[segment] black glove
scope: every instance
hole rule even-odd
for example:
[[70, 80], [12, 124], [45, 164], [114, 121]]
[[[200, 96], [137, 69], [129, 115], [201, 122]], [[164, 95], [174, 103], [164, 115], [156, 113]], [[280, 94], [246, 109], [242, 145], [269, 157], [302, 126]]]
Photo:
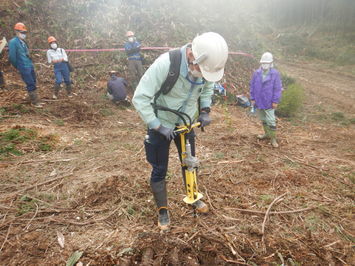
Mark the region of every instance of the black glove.
[[160, 134], [161, 134], [169, 141], [175, 138], [176, 134], [174, 131], [174, 129], [168, 128], [161, 125], [157, 130]]
[[201, 127], [203, 127], [208, 126], [211, 122], [211, 118], [210, 118], [208, 113], [203, 111], [202, 111], [199, 116], [197, 120], [197, 122], [200, 122], [201, 123]]

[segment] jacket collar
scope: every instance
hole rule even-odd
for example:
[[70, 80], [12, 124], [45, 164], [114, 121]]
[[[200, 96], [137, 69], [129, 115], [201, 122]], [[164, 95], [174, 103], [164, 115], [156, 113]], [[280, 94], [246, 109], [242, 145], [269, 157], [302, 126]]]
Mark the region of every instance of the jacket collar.
[[[267, 75], [263, 81], [261, 82], [265, 82], [271, 79], [273, 73], [275, 72], [273, 68], [270, 68], [270, 69]], [[259, 75], [260, 73], [261, 79], [262, 77], [263, 71], [260, 67], [257, 71]]]
[[188, 73], [188, 63], [186, 53], [186, 51], [188, 44], [187, 44], [180, 48], [182, 56], [180, 68], [180, 75], [184, 76], [182, 77], [187, 77]]
[[28, 47], [27, 42], [25, 40], [21, 40], [17, 35], [15, 38], [17, 41], [18, 42], [23, 45], [27, 47]]

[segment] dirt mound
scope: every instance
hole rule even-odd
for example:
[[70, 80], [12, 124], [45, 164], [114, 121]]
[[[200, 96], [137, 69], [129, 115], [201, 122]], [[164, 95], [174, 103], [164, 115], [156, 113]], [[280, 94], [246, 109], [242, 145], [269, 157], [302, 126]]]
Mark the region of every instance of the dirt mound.
[[51, 104], [46, 107], [46, 111], [51, 115], [59, 119], [67, 122], [76, 123], [76, 122], [81, 123], [83, 122], [91, 124], [92, 123], [99, 123], [102, 116], [101, 112], [96, 107], [89, 104], [88, 103], [75, 100], [70, 100], [66, 101], [62, 101], [57, 104]]
[[[225, 265], [225, 261], [219, 256], [220, 252], [225, 248], [222, 245], [205, 235], [196, 233], [191, 236], [181, 233], [172, 231], [173, 235], [164, 235], [157, 233], [142, 233], [139, 237], [136, 244], [138, 250], [137, 255], [131, 258], [131, 262], [146, 265], [192, 265]], [[195, 238], [200, 236], [203, 238], [197, 238], [197, 242]], [[222, 253], [228, 253], [228, 249]]]
[[12, 226], [12, 233], [17, 235], [16, 239], [13, 243], [13, 245], [21, 245], [22, 247], [21, 252], [11, 248], [2, 249], [1, 255], [2, 259], [1, 258], [2, 264], [11, 265], [15, 261], [20, 264], [25, 265], [33, 264], [34, 265], [41, 265], [45, 259], [44, 254], [51, 242], [44, 230], [27, 232], [22, 231], [20, 227]]
[[125, 194], [121, 191], [125, 186], [123, 182], [120, 182], [120, 177], [116, 176], [108, 177], [104, 182], [100, 184], [96, 182], [90, 185], [90, 188], [84, 188], [86, 201], [85, 200], [85, 205], [93, 207], [103, 205], [109, 202], [109, 204], [116, 204], [120, 202], [121, 198]]

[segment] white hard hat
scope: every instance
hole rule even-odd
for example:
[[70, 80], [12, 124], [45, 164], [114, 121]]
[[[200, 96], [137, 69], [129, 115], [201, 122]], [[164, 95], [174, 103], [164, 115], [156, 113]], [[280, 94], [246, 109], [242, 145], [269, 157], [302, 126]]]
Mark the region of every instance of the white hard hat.
[[226, 42], [224, 38], [220, 35], [216, 33], [212, 32], [207, 32], [194, 38], [192, 45], [192, 53], [195, 58], [194, 62], [198, 64], [201, 70], [203, 77], [208, 81], [214, 82], [219, 81], [223, 77], [224, 71], [224, 67], [226, 63], [228, 56], [228, 47]]
[[273, 55], [269, 52], [265, 52], [262, 56], [260, 60], [260, 63], [272, 63], [273, 61]]

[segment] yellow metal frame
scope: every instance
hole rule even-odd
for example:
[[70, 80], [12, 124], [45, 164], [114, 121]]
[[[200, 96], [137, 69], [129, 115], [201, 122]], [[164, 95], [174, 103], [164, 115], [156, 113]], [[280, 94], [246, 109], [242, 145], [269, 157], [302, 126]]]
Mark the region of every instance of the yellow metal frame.
[[176, 132], [180, 134], [180, 139], [181, 147], [182, 155], [181, 153], [182, 159], [182, 166], [187, 168], [184, 170], [185, 172], [186, 197], [182, 200], [188, 204], [192, 204], [204, 197], [203, 196], [202, 194], [198, 192], [197, 177], [197, 173], [196, 168], [191, 168], [187, 167], [188, 166], [184, 164], [184, 160], [187, 156], [186, 149], [186, 134], [190, 132], [193, 128], [200, 126], [200, 122], [193, 124], [190, 126], [180, 126]]

